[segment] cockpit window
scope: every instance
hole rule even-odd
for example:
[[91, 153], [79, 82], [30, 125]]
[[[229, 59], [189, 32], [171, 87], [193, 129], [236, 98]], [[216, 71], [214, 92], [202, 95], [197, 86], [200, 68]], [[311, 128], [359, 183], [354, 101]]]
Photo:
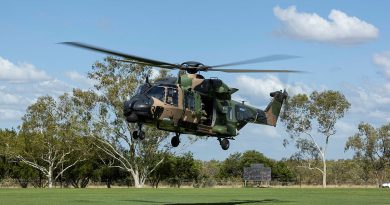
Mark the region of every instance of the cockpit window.
[[156, 86], [154, 87], [152, 87], [147, 93], [148, 96], [156, 98], [164, 102], [165, 93], [165, 89], [164, 87]]

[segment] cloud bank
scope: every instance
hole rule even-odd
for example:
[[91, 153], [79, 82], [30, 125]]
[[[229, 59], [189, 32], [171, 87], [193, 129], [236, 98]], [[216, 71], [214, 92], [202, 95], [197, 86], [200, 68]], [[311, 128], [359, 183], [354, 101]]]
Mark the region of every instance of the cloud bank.
[[34, 65], [26, 63], [22, 64], [16, 64], [4, 58], [0, 57], [0, 127], [14, 125], [20, 120], [28, 106], [35, 102], [38, 97], [45, 95], [57, 96], [67, 92], [71, 91], [71, 86], [65, 82], [50, 76], [46, 72], [35, 67]]
[[274, 15], [281, 21], [283, 26], [277, 32], [278, 34], [296, 39], [312, 41], [345, 44], [357, 44], [366, 42], [375, 39], [379, 36], [379, 30], [373, 25], [353, 16], [349, 16], [344, 12], [334, 9], [329, 14], [327, 19], [324, 18], [315, 13], [310, 13], [298, 12], [295, 5], [284, 9], [277, 6], [273, 8]]
[[241, 90], [238, 92], [239, 96], [235, 96], [235, 99], [242, 101], [242, 100], [249, 101], [248, 103], [255, 105], [263, 105], [269, 102], [271, 98], [269, 94], [274, 91], [286, 89], [289, 95], [294, 95], [300, 93], [305, 93], [309, 94], [312, 89], [305, 84], [301, 83], [294, 83], [290, 84], [284, 83], [277, 77], [273, 75], [267, 75], [261, 78], [253, 78], [247, 75], [239, 75], [236, 79], [234, 86]]
[[17, 82], [15, 83], [24, 82], [28, 82], [45, 80], [49, 80], [50, 78], [44, 71], [40, 70], [39, 70], [34, 66], [30, 64], [25, 63], [16, 65], [8, 60], [1, 57], [0, 58], [0, 81]]

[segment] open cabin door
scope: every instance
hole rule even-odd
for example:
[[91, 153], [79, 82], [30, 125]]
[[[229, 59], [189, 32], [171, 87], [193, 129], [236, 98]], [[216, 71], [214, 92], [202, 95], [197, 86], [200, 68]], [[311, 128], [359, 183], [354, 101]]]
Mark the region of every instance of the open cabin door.
[[[179, 90], [177, 86], [173, 86], [169, 85], [171, 86], [158, 86], [160, 93], [162, 93], [160, 97], [157, 102], [154, 103], [155, 109], [156, 111], [161, 112], [158, 117], [159, 123], [159, 127], [165, 129], [170, 130], [174, 127], [171, 126], [177, 126], [178, 122], [182, 116], [183, 110], [182, 93], [180, 88]], [[163, 92], [160, 91], [163, 90]]]

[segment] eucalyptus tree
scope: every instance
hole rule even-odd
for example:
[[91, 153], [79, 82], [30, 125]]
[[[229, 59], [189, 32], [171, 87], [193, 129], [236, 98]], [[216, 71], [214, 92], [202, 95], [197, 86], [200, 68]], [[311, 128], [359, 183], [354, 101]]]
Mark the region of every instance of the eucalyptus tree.
[[[27, 108], [27, 113], [23, 116], [20, 131], [17, 138], [13, 144], [13, 150], [11, 155], [21, 162], [26, 164], [38, 170], [44, 174], [47, 179], [47, 186], [52, 189], [53, 182], [61, 176], [66, 170], [83, 160], [83, 152], [87, 149], [81, 146], [86, 145], [86, 139], [84, 139], [78, 134], [80, 129], [78, 121], [77, 113], [73, 112], [73, 104], [69, 95], [64, 93], [57, 101], [52, 97], [48, 96], [39, 97], [36, 102]], [[76, 152], [78, 157], [70, 162], [70, 155]]]
[[[284, 145], [287, 145], [291, 141], [295, 142], [295, 145], [298, 150], [298, 152], [294, 154], [293, 158], [302, 161], [302, 167], [310, 169], [317, 170], [322, 173], [322, 181], [323, 187], [326, 187], [326, 179], [327, 173], [326, 156], [330, 138], [336, 134], [336, 130], [335, 125], [338, 120], [343, 117], [350, 107], [350, 104], [343, 94], [337, 91], [328, 90], [320, 92], [314, 91], [308, 96], [305, 94], [298, 94], [288, 99], [284, 107], [281, 117], [286, 126], [286, 130], [290, 137], [284, 140]], [[313, 132], [313, 128], [316, 128], [317, 133]]]
[[347, 143], [346, 141], [345, 150], [353, 150], [355, 153], [354, 157], [359, 160], [362, 164], [363, 169], [367, 172], [364, 173], [367, 174], [366, 179], [370, 178], [368, 174], [372, 171], [375, 176], [376, 180], [379, 185], [381, 184], [383, 180], [385, 175], [385, 171], [390, 165], [390, 124], [384, 125], [379, 128], [376, 128], [371, 125], [363, 122], [358, 125], [358, 132], [352, 136], [349, 137]]
[[3, 178], [7, 177], [10, 165], [9, 161], [10, 161], [8, 153], [9, 153], [10, 147], [10, 143], [16, 138], [17, 134], [17, 132], [13, 129], [1, 129], [0, 127], [0, 180], [1, 182]]
[[[162, 154], [168, 151], [169, 147], [166, 140], [168, 133], [144, 125], [145, 139], [141, 141], [132, 137], [131, 132], [136, 129], [136, 125], [127, 123], [124, 117], [123, 110], [123, 102], [135, 93], [138, 86], [145, 81], [146, 76], [150, 75], [151, 71], [148, 67], [130, 63], [125, 63], [117, 61], [111, 57], [107, 57], [101, 62], [96, 62], [87, 76], [95, 82], [95, 91], [83, 91], [79, 90], [74, 92], [75, 100], [78, 100], [81, 107], [84, 106], [87, 111], [84, 115], [90, 118], [88, 127], [94, 138], [94, 145], [112, 159], [108, 164], [111, 167], [117, 167], [129, 173], [134, 180], [134, 185], [138, 188], [143, 186], [147, 178], [163, 161]], [[164, 70], [160, 74], [167, 75]]]

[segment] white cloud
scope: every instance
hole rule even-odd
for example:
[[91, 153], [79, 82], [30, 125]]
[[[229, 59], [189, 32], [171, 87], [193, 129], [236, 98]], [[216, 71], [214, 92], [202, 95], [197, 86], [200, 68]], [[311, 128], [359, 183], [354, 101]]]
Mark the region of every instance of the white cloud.
[[[280, 128], [284, 128], [282, 127], [284, 126], [278, 126], [280, 127], [276, 128], [272, 126], [255, 124], [250, 123], [240, 130], [240, 134], [241, 133], [246, 136], [256, 136], [256, 137], [264, 139], [265, 138], [272, 138], [276, 139], [277, 138], [281, 139], [284, 137], [280, 132]], [[283, 129], [281, 130], [283, 133]], [[281, 123], [280, 120], [279, 123]]]
[[68, 77], [68, 78], [78, 83], [84, 87], [93, 87], [95, 83], [94, 82], [93, 80], [88, 78], [84, 75], [81, 74], [76, 71], [69, 71], [64, 74]]
[[17, 95], [6, 92], [1, 89], [0, 90], [0, 94], [1, 98], [0, 99], [0, 103], [1, 105], [12, 104], [19, 103], [22, 99], [22, 97]]
[[378, 125], [382, 125], [390, 122], [390, 107], [388, 106], [390, 103], [390, 83], [376, 82], [366, 82], [361, 85], [357, 86], [353, 85], [349, 85], [345, 86], [343, 91], [351, 104], [351, 108], [349, 118], [353, 118], [362, 121], [367, 122]]
[[78, 81], [85, 81], [87, 78], [76, 71], [69, 71], [65, 73], [67, 77], [71, 79], [71, 80]]
[[33, 65], [25, 63], [21, 64], [17, 64], [17, 65], [4, 58], [0, 57], [0, 81], [15, 82], [27, 82], [45, 80], [49, 80], [50, 78], [45, 72], [36, 68]]
[[241, 75], [236, 78], [235, 86], [240, 89], [239, 94], [241, 95], [237, 96], [235, 94], [235, 99], [246, 100], [253, 104], [258, 105], [263, 105], [270, 100], [270, 93], [274, 91], [286, 89], [289, 95], [294, 95], [300, 93], [304, 93], [309, 94], [312, 89], [308, 86], [302, 83], [298, 83], [288, 84], [284, 83], [277, 77], [273, 75], [266, 75], [265, 77], [256, 79], [246, 75]]
[[384, 76], [385, 77], [390, 79], [390, 51], [385, 51], [387, 52], [378, 53], [373, 55], [373, 60], [374, 64], [381, 68], [381, 72]]
[[322, 42], [326, 42], [346, 44], [353, 44], [362, 43], [377, 38], [379, 35], [379, 30], [373, 25], [353, 16], [349, 16], [345, 13], [339, 10], [333, 9], [328, 16], [329, 20], [323, 18], [315, 13], [310, 13], [298, 12], [295, 6], [291, 6], [285, 9], [284, 9], [277, 6], [273, 8], [274, 15], [282, 22], [283, 26], [278, 32], [279, 34], [299, 39]]
[[66, 92], [71, 91], [72, 86], [63, 81], [57, 79], [48, 75], [43, 71], [30, 64], [23, 64], [17, 65], [1, 57], [0, 58], [0, 127], [18, 126], [14, 124], [9, 124], [20, 120], [28, 106], [35, 102], [38, 97], [45, 95], [58, 96]]
[[23, 112], [17, 110], [9, 109], [1, 109], [0, 107], [0, 121], [18, 120], [23, 116]]
[[344, 118], [340, 120], [335, 124], [335, 127], [337, 132], [335, 136], [335, 137], [342, 138], [347, 138], [357, 132], [357, 124], [346, 121], [348, 120]]

